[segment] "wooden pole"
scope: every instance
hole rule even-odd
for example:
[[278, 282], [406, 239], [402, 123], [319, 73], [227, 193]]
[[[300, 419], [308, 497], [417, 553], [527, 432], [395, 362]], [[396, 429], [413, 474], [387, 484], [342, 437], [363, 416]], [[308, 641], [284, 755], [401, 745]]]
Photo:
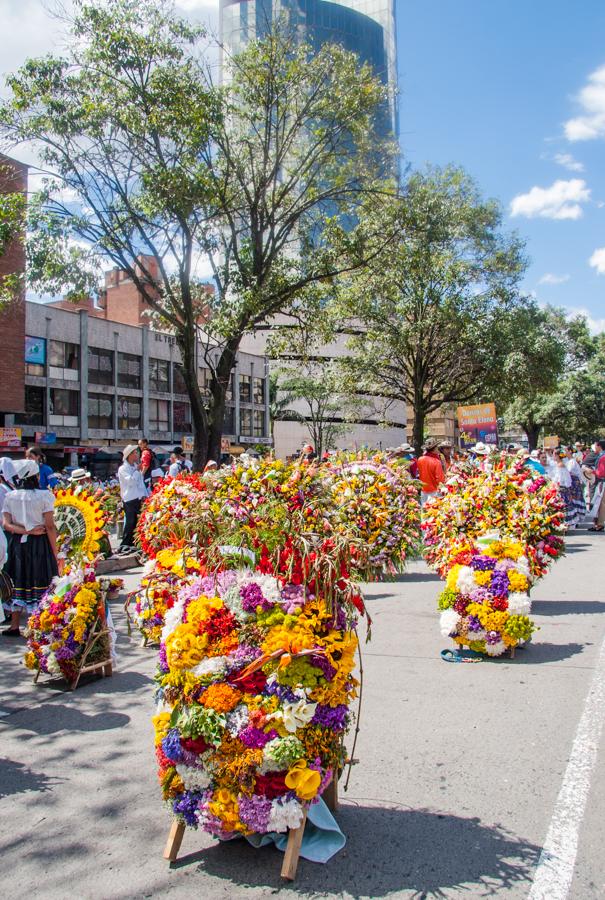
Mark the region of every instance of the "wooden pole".
[[332, 813], [338, 809], [338, 779], [336, 773], [334, 773], [330, 782], [323, 792], [323, 797], [324, 801]]
[[163, 857], [173, 863], [177, 859], [178, 855], [185, 831], [185, 826], [175, 818], [172, 823], [166, 845], [164, 850]]
[[288, 840], [281, 872], [281, 877], [286, 880], [291, 881], [295, 880], [299, 860], [300, 852], [307, 816], [307, 809], [305, 806], [302, 822], [298, 828], [289, 830]]

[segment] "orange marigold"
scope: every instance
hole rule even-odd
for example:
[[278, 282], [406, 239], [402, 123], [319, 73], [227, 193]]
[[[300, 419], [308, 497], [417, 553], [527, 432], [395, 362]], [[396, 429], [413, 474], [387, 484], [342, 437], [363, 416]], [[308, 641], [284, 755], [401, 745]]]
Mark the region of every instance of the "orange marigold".
[[241, 699], [242, 695], [240, 691], [229, 684], [221, 683], [216, 683], [210, 685], [200, 698], [201, 704], [208, 708], [212, 709], [219, 713], [225, 712], [229, 712], [237, 706]]

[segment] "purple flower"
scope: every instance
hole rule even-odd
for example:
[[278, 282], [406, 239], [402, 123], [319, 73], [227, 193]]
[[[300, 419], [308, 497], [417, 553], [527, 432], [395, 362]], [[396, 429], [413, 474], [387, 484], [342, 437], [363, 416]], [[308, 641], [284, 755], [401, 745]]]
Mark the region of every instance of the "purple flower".
[[240, 595], [242, 599], [242, 608], [247, 612], [255, 612], [258, 607], [265, 611], [270, 610], [273, 605], [265, 598], [259, 585], [253, 582], [241, 586], [240, 591]]
[[476, 616], [472, 615], [468, 617], [468, 630], [473, 632], [477, 632], [483, 629], [479, 620]]
[[164, 674], [169, 671], [169, 667], [167, 659], [166, 651], [166, 647], [163, 642], [160, 646], [158, 658], [158, 663], [160, 671]]
[[326, 681], [331, 681], [334, 677], [336, 673], [336, 669], [331, 664], [324, 655], [319, 653], [317, 654], [313, 654], [309, 656], [309, 661], [312, 666], [321, 670]]
[[268, 733], [260, 729], [253, 726], [248, 726], [239, 733], [238, 737], [246, 747], [254, 749], [261, 749], [271, 740], [279, 735], [274, 729]]
[[345, 728], [347, 717], [348, 708], [345, 704], [333, 707], [318, 705], [313, 716], [312, 723], [329, 729], [335, 732], [341, 731]]
[[296, 585], [288, 583], [281, 589], [282, 602], [281, 604], [287, 614], [293, 614], [297, 610], [302, 608], [306, 602], [305, 589], [302, 585]]
[[174, 800], [173, 808], [174, 813], [183, 817], [188, 826], [197, 827], [197, 822], [196, 813], [203, 796], [200, 792], [194, 791], [186, 791]]
[[240, 796], [238, 803], [238, 808], [239, 816], [242, 822], [247, 825], [250, 830], [256, 833], [265, 833], [268, 827], [272, 804], [271, 800], [258, 795], [254, 795], [250, 797]]
[[486, 640], [490, 645], [497, 644], [501, 639], [500, 634], [496, 631], [491, 631], [487, 633]]
[[180, 735], [178, 729], [174, 728], [171, 728], [162, 740], [162, 750], [165, 756], [171, 761], [176, 763], [183, 760], [183, 749], [180, 742]]
[[471, 591], [469, 595], [470, 600], [475, 603], [483, 603], [491, 598], [491, 592], [487, 589], [483, 587], [477, 587]]
[[474, 570], [479, 571], [494, 570], [498, 559], [483, 555], [474, 555], [470, 564]]
[[507, 572], [495, 570], [492, 576], [491, 584], [490, 586], [492, 594], [496, 596], [508, 596], [509, 584]]
[[264, 694], [275, 695], [283, 702], [295, 703], [300, 700], [300, 697], [290, 688], [284, 685], [280, 685], [277, 681], [267, 682], [264, 690]]

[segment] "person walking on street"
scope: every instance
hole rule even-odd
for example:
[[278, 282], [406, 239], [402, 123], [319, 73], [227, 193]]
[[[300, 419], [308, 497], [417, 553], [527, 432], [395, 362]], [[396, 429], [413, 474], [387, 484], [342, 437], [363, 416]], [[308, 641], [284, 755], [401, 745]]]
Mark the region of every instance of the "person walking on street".
[[125, 517], [124, 530], [120, 547], [118, 553], [132, 552], [136, 549], [134, 545], [134, 535], [140, 512], [142, 501], [146, 496], [147, 492], [139, 462], [139, 449], [134, 445], [128, 445], [123, 452], [123, 462], [118, 471], [118, 476]]
[[440, 484], [445, 480], [445, 474], [441, 459], [437, 449], [438, 447], [438, 440], [429, 438], [425, 443], [423, 449], [423, 453], [417, 461], [419, 478], [422, 483], [421, 498], [421, 506], [424, 506], [427, 500], [436, 495]]
[[26, 453], [26, 458], [35, 461], [39, 467], [39, 473], [40, 489], [44, 490], [56, 487], [60, 481], [59, 477], [46, 462], [46, 458], [41, 449], [36, 446], [31, 446]]
[[591, 511], [594, 518], [594, 524], [588, 531], [601, 532], [605, 531], [605, 441], [601, 440], [596, 442], [599, 452], [594, 469], [595, 479], [595, 488], [593, 504]]
[[40, 489], [40, 473], [38, 464], [32, 458], [16, 462], [16, 489], [6, 495], [3, 514], [3, 527], [8, 537], [8, 555], [5, 570], [13, 582], [13, 596], [6, 608], [11, 615], [10, 627], [2, 633], [4, 637], [20, 637], [20, 618], [22, 613], [31, 614], [59, 571], [58, 560], [57, 532], [53, 515], [55, 499], [51, 491]]
[[578, 527], [583, 523], [587, 512], [584, 494], [584, 489], [586, 481], [581, 468], [578, 462], [573, 448], [570, 447], [565, 450], [565, 464], [571, 476], [571, 497], [572, 509], [575, 515], [575, 526]]

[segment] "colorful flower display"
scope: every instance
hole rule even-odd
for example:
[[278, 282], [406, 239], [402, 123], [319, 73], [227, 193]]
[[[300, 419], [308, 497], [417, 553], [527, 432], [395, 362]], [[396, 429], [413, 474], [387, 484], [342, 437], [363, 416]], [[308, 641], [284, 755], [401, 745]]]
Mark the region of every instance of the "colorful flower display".
[[540, 477], [500, 460], [488, 472], [452, 469], [438, 496], [427, 503], [422, 526], [425, 536], [427, 560], [447, 582], [439, 600], [441, 633], [459, 644], [490, 656], [497, 656], [529, 640], [536, 627], [529, 618], [531, 607], [529, 594], [532, 584], [546, 573], [551, 563], [564, 553], [564, 543], [560, 533], [564, 525], [564, 509], [556, 487]]
[[105, 517], [100, 505], [91, 492], [80, 485], [66, 488], [59, 488], [55, 493], [55, 502], [54, 515], [59, 535], [59, 545], [62, 551], [72, 559], [80, 562], [93, 561], [99, 553], [104, 536]]
[[[103, 630], [105, 626], [105, 611], [100, 585], [91, 566], [83, 569], [74, 566], [70, 573], [54, 579], [53, 583], [28, 621], [27, 633], [28, 651], [24, 657], [27, 668], [51, 675], [62, 676], [71, 683], [76, 676], [86, 646], [93, 633]], [[91, 663], [109, 658], [109, 636], [104, 634], [95, 642], [87, 661]]]
[[238, 834], [284, 832], [301, 824], [304, 805], [317, 799], [344, 762], [343, 737], [350, 721], [349, 704], [355, 695], [356, 682], [352, 675], [357, 636], [347, 628], [343, 610], [329, 605], [305, 588], [253, 570], [240, 568], [198, 578], [180, 590], [176, 604], [166, 612], [157, 674], [160, 704], [154, 720], [159, 774], [163, 795], [177, 819], [223, 839]]
[[171, 549], [167, 548], [158, 552], [155, 559], [148, 561], [145, 566], [139, 589], [128, 596], [127, 602], [128, 614], [144, 638], [145, 643], [158, 644], [167, 611], [174, 606], [179, 590], [192, 579], [200, 575], [202, 567], [198, 560], [189, 555], [185, 550], [177, 548]]
[[167, 478], [157, 484], [145, 502], [137, 526], [137, 533], [140, 546], [149, 558], [154, 558], [161, 549], [183, 545], [188, 542], [192, 542], [203, 536], [209, 540], [214, 533], [212, 518], [210, 514], [206, 480], [196, 473], [183, 473], [174, 478]]

